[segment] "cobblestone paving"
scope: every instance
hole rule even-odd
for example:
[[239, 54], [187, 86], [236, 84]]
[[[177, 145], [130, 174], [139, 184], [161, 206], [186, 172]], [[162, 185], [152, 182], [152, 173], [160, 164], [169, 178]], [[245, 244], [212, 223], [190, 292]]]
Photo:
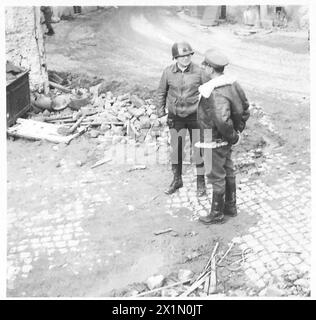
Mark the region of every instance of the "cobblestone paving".
[[[239, 215], [257, 216], [257, 224], [249, 228], [247, 233], [234, 237], [231, 241], [242, 250], [247, 250], [242, 268], [251, 283], [260, 288], [265, 288], [276, 277], [280, 282], [287, 274], [305, 274], [305, 278], [310, 278], [311, 254], [311, 219], [310, 166], [306, 159], [307, 152], [295, 155], [300, 163], [300, 170], [293, 171], [286, 156], [279, 152], [264, 152], [263, 157], [264, 161], [256, 161], [256, 158], [262, 156], [262, 150], [253, 150], [242, 156], [234, 159], [236, 169], [247, 166], [247, 175], [238, 182], [237, 201]], [[74, 181], [71, 172], [76, 163], [61, 163], [63, 179], [57, 174], [41, 181], [45, 197], [38, 203], [38, 207], [30, 213], [28, 209], [17, 211], [15, 203], [8, 202], [7, 218], [8, 226], [7, 289], [14, 289], [19, 281], [27, 278], [38, 258], [47, 257], [49, 270], [60, 266], [60, 262], [73, 273], [77, 274], [83, 257], [87, 256], [87, 268], [91, 271], [95, 264], [120, 254], [120, 249], [100, 255], [89, 247], [89, 239], [91, 235], [82, 228], [83, 218], [92, 217], [100, 205], [113, 205], [111, 198], [107, 193], [110, 181], [100, 181], [92, 170], [88, 170], [81, 180]], [[189, 166], [183, 176], [184, 186], [168, 199], [166, 205], [166, 213], [176, 219], [187, 219], [197, 224], [198, 217], [207, 215], [211, 206], [211, 185], [207, 185], [208, 197], [196, 198], [196, 180], [193, 166]], [[23, 178], [7, 185], [8, 192], [22, 192], [26, 188], [31, 188], [39, 182], [31, 170], [27, 168], [27, 179]], [[278, 134], [268, 117], [259, 106], [252, 106], [253, 113], [261, 116], [260, 122], [272, 133]], [[64, 203], [56, 202], [53, 207], [49, 207], [48, 195], [53, 191], [59, 198], [64, 196]], [[265, 181], [265, 174], [276, 174], [268, 185]], [[168, 159], [167, 149], [160, 148], [162, 159]], [[179, 216], [179, 207], [186, 207], [185, 216]], [[98, 193], [92, 192], [93, 187], [95, 191], [95, 182], [100, 186]], [[73, 253], [71, 264], [67, 263], [66, 257]], [[34, 194], [31, 201], [36, 202], [38, 195]], [[292, 294], [301, 294], [294, 290]], [[92, 253], [93, 257], [88, 258]]]
[[[309, 273], [310, 267], [311, 233], [310, 226], [310, 170], [302, 154], [301, 169], [294, 172], [289, 169], [287, 158], [281, 153], [265, 154], [265, 161], [259, 165], [253, 165], [254, 152], [250, 152], [243, 157], [235, 159], [236, 167], [241, 163], [253, 164], [246, 177], [238, 181], [237, 202], [240, 215], [255, 215], [258, 219], [257, 225], [249, 228], [248, 232], [231, 240], [242, 250], [249, 250], [242, 268], [246, 275], [257, 287], [264, 288], [274, 276], [279, 279], [288, 272]], [[92, 170], [88, 170], [86, 174], [81, 180], [73, 181], [71, 177], [71, 168], [75, 163], [64, 163], [61, 168], [64, 180], [56, 175], [42, 180], [43, 191], [54, 191], [65, 199], [64, 203], [56, 202], [53, 207], [49, 207], [48, 196], [42, 198], [37, 209], [31, 213], [26, 209], [18, 212], [14, 203], [8, 203], [8, 228], [7, 283], [8, 289], [14, 289], [17, 282], [27, 277], [38, 259], [46, 256], [49, 263], [49, 271], [64, 261], [64, 267], [70, 268], [73, 273], [77, 274], [82, 257], [89, 254], [89, 239], [91, 235], [82, 228], [83, 219], [94, 215], [98, 205], [106, 203], [111, 206], [111, 199], [106, 190], [109, 186], [107, 181], [97, 181], [100, 193], [95, 193], [91, 191], [93, 181], [97, 178]], [[167, 200], [166, 212], [176, 219], [188, 219], [196, 224], [199, 216], [208, 214], [211, 204], [211, 187], [208, 183], [208, 197], [196, 198], [195, 171], [190, 165], [184, 173], [184, 186]], [[8, 191], [23, 192], [23, 188], [31, 188], [37, 181], [30, 170], [27, 171], [28, 178], [8, 184]], [[268, 172], [273, 169], [280, 173], [285, 172], [284, 178], [276, 178], [268, 186], [256, 173]], [[105, 259], [93, 250], [93, 259], [86, 259], [92, 263], [86, 267], [92, 270], [94, 263]], [[176, 213], [180, 207], [187, 207], [186, 216], [179, 217]], [[75, 254], [71, 264], [68, 265], [66, 257], [70, 254]], [[107, 258], [120, 253], [115, 251], [107, 253]], [[75, 197], [69, 196], [72, 192], [76, 193]], [[36, 200], [37, 195], [33, 195], [32, 201]], [[60, 195], [65, 190], [70, 190]]]
[[[61, 266], [59, 262], [63, 261], [63, 267], [68, 267], [73, 274], [77, 274], [82, 258], [90, 254], [89, 245], [90, 233], [84, 231], [81, 225], [84, 220], [94, 215], [98, 206], [106, 203], [111, 205], [111, 200], [106, 191], [109, 181], [97, 181], [100, 193], [91, 192], [92, 184], [96, 179], [95, 173], [89, 169], [82, 180], [73, 181], [71, 177], [71, 166], [76, 166], [76, 163], [66, 163], [61, 167], [63, 179], [59, 175], [55, 175], [41, 181], [43, 191], [48, 193], [55, 192], [55, 196], [63, 197], [65, 202], [56, 202], [53, 207], [49, 207], [48, 196], [43, 198], [38, 204], [38, 209], [31, 211], [27, 208], [23, 211], [17, 209], [14, 203], [8, 203], [7, 217], [8, 231], [7, 278], [7, 289], [14, 289], [18, 281], [27, 277], [38, 259], [44, 257], [49, 261], [48, 270]], [[14, 184], [8, 183], [8, 192], [13, 191], [18, 193], [39, 183], [34, 177], [29, 169], [27, 180], [14, 181]], [[91, 271], [95, 262], [101, 262], [99, 254], [93, 250], [93, 260], [86, 259], [92, 263], [86, 267]], [[36, 203], [38, 195], [34, 194], [30, 202]], [[66, 257], [72, 254], [71, 265], [67, 263]], [[111, 252], [109, 256], [115, 254]]]
[[[287, 175], [283, 178], [275, 178], [273, 184], [266, 185], [257, 174], [240, 180], [237, 190], [237, 204], [240, 215], [254, 215], [259, 219], [257, 224], [249, 229], [247, 233], [233, 238], [232, 242], [239, 246], [240, 250], [247, 250], [250, 254], [246, 256], [243, 268], [250, 281], [259, 288], [264, 288], [275, 278], [281, 279], [285, 275], [291, 272], [309, 275], [311, 262], [311, 218], [310, 171], [303, 154], [301, 163], [303, 169], [293, 172], [288, 169], [288, 159], [281, 153], [265, 154], [266, 161], [252, 170], [259, 172], [268, 172], [274, 168], [279, 172], [285, 171]], [[178, 219], [175, 208], [181, 207], [187, 207], [192, 210], [192, 214], [187, 214], [185, 218], [195, 221], [200, 216], [206, 216], [210, 209], [212, 189], [210, 185], [207, 186], [208, 197], [197, 198], [195, 192], [196, 186], [194, 169], [190, 168], [184, 173], [184, 187], [172, 196], [167, 205], [167, 212], [173, 217]], [[248, 153], [242, 158], [234, 159], [236, 167], [241, 163], [251, 163], [252, 154]]]

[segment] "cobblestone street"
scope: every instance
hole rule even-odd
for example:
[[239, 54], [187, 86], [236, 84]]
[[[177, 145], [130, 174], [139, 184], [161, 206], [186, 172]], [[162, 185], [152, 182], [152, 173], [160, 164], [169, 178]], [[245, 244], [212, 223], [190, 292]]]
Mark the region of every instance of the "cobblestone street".
[[[278, 179], [269, 185], [265, 183], [257, 176], [241, 179], [238, 185], [237, 196], [237, 202], [239, 210], [239, 215], [257, 216], [258, 220], [256, 226], [249, 227], [248, 232], [232, 239], [232, 243], [236, 244], [240, 249], [248, 252], [242, 267], [250, 281], [256, 286], [264, 288], [276, 278], [279, 282], [290, 273], [293, 279], [299, 275], [310, 277], [311, 245], [311, 222], [310, 169], [302, 156], [302, 162], [304, 166], [301, 170], [293, 172], [288, 170], [286, 157], [279, 153], [266, 155], [267, 161], [262, 166], [265, 172], [277, 172], [286, 171], [287, 177]], [[199, 200], [195, 195], [195, 177], [192, 170], [188, 170], [184, 178], [184, 187], [177, 194], [173, 195], [166, 208], [168, 213], [175, 218], [184, 218], [196, 221], [198, 217], [206, 215], [210, 211], [211, 187], [208, 187], [208, 196]], [[184, 206], [192, 210], [192, 214], [182, 217], [174, 214], [175, 209]], [[298, 289], [293, 288], [290, 294], [299, 295]], [[305, 280], [303, 284], [308, 291], [309, 282]], [[241, 161], [247, 161], [241, 158], [236, 160], [236, 165]], [[210, 233], [214, 226], [209, 226]], [[238, 219], [238, 217], [229, 219]]]
[[[49, 206], [48, 195], [42, 198], [35, 210], [30, 211], [26, 202], [23, 210], [17, 208], [16, 203], [9, 200], [8, 205], [8, 267], [7, 276], [9, 292], [17, 288], [26, 281], [30, 274], [40, 271], [45, 274], [56, 268], [63, 268], [75, 276], [84, 269], [91, 271], [101, 263], [110, 264], [112, 259], [119, 259], [123, 249], [112, 246], [113, 250], [108, 252], [96, 251], [90, 244], [94, 234], [84, 230], [83, 225], [99, 213], [115, 204], [107, 192], [108, 188], [113, 188], [110, 181], [100, 181], [95, 173], [90, 168], [81, 179], [73, 181], [71, 171], [76, 165], [75, 161], [63, 165], [60, 172], [41, 181], [42, 189], [45, 194], [53, 192], [56, 199], [64, 199], [63, 203], [56, 201], [53, 207]], [[231, 242], [246, 253], [242, 269], [253, 284], [263, 290], [274, 278], [281, 283], [289, 274], [294, 280], [303, 274], [305, 279], [310, 277], [311, 224], [310, 219], [310, 170], [304, 154], [298, 155], [302, 165], [301, 170], [290, 171], [287, 158], [280, 152], [264, 154], [265, 161], [252, 169], [248, 177], [239, 179], [237, 194], [239, 216], [230, 219], [238, 220], [240, 216], [248, 215], [257, 217], [257, 225], [249, 227], [248, 231], [233, 237]], [[165, 212], [175, 219], [185, 219], [196, 225], [199, 216], [206, 215], [210, 208], [211, 198], [211, 188], [208, 184], [208, 197], [197, 198], [195, 192], [195, 178], [194, 171], [190, 165], [184, 172], [184, 187], [167, 199]], [[8, 192], [13, 200], [18, 194], [23, 195], [26, 189], [33, 187], [38, 181], [30, 170], [26, 170], [26, 176], [17, 181], [11, 181], [8, 185]], [[241, 163], [250, 163], [254, 153], [249, 153], [235, 160], [236, 167]], [[261, 175], [269, 174], [277, 176], [272, 183], [262, 182]], [[289, 295], [299, 295], [303, 293], [292, 287]], [[205, 227], [212, 233], [212, 228], [226, 228], [222, 225]], [[179, 208], [188, 208], [185, 215], [179, 215]], [[309, 282], [305, 281], [302, 285], [309, 291]], [[30, 202], [35, 201], [38, 195], [34, 195]], [[128, 206], [128, 210], [134, 210], [133, 206]], [[276, 178], [283, 173], [286, 177]]]

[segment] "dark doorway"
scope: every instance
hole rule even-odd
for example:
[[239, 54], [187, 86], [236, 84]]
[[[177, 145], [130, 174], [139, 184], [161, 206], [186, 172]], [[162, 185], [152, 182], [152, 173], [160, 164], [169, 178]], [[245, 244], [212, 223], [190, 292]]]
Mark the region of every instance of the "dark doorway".
[[81, 6], [73, 6], [74, 10], [75, 15], [77, 13], [81, 13]]
[[221, 6], [220, 15], [220, 19], [226, 19], [226, 6], [224, 5]]

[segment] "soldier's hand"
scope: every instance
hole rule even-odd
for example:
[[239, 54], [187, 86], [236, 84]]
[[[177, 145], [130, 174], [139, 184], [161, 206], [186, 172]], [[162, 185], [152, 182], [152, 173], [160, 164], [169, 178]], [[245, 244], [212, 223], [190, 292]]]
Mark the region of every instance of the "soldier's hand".
[[237, 134], [238, 140], [237, 138], [236, 142], [235, 142], [231, 145], [234, 147], [240, 144], [242, 136], [240, 132], [238, 131], [237, 130]]

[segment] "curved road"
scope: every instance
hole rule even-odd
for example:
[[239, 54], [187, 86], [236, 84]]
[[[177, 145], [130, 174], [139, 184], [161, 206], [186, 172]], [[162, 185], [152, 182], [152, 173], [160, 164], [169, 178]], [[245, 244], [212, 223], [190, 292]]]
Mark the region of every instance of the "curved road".
[[207, 30], [194, 23], [194, 19], [178, 15], [169, 8], [153, 7], [121, 7], [116, 9], [101, 10], [87, 14], [72, 21], [63, 21], [55, 25], [56, 33], [54, 37], [47, 39], [47, 52], [49, 69], [61, 71], [83, 72], [109, 80], [125, 81], [129, 84], [136, 84], [145, 85], [151, 89], [156, 89], [163, 68], [172, 62], [170, 48], [173, 42], [182, 39], [189, 41], [196, 51], [194, 61], [200, 64], [203, 52], [211, 47], [219, 48], [228, 55], [231, 63], [227, 71], [237, 76], [246, 89], [258, 93], [268, 93], [283, 98], [309, 96], [309, 55], [266, 46], [257, 42], [244, 41], [234, 34], [230, 27], [215, 27]]

